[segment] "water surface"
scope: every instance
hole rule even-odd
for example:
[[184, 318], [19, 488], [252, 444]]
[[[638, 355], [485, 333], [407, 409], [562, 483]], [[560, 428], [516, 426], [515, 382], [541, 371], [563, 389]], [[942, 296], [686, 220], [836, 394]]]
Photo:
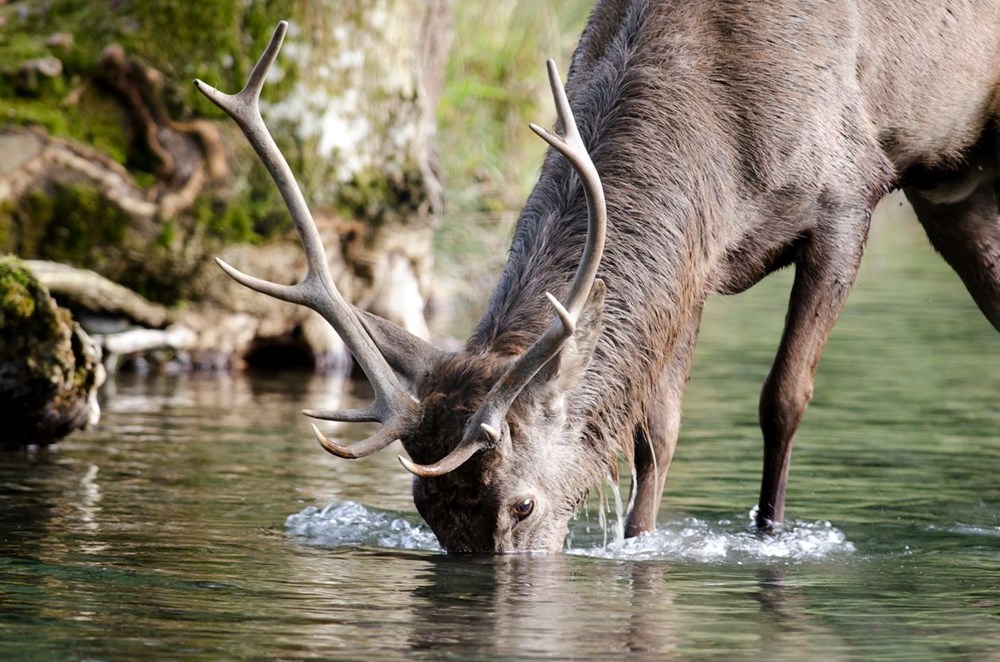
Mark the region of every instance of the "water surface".
[[[104, 418], [98, 430], [72, 436], [53, 451], [0, 454], [0, 659], [130, 659], [336, 658], [499, 659], [620, 657], [628, 652], [665, 659], [1000, 659], [1000, 337], [979, 314], [954, 275], [933, 255], [915, 226], [891, 219], [877, 225], [859, 282], [821, 362], [815, 398], [797, 439], [789, 488], [788, 529], [776, 538], [757, 537], [748, 526], [759, 483], [760, 443], [756, 420], [757, 394], [778, 340], [790, 279], [781, 273], [741, 297], [714, 300], [706, 312], [677, 451], [656, 534], [633, 541], [615, 540], [615, 493], [606, 486], [574, 520], [565, 555], [496, 557], [445, 556], [413, 509], [407, 475], [391, 451], [353, 463], [333, 458], [313, 443], [301, 407], [325, 408], [363, 396], [363, 385], [344, 396], [339, 383], [304, 374], [120, 378], [103, 393]], [[342, 426], [327, 431], [349, 441], [365, 432]]]

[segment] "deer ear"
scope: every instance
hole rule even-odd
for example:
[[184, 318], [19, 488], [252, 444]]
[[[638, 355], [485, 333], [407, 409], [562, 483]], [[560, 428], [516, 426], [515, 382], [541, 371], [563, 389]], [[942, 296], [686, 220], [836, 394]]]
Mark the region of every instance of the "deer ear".
[[425, 341], [393, 323], [369, 312], [355, 309], [362, 324], [376, 346], [394, 371], [400, 376], [412, 382], [420, 375], [429, 371], [440, 359], [443, 353]]
[[550, 384], [563, 393], [576, 387], [587, 368], [594, 352], [603, 327], [603, 315], [605, 292], [604, 280], [595, 279], [589, 296], [577, 321], [575, 333], [566, 343], [558, 355], [543, 368], [539, 377], [540, 383]]

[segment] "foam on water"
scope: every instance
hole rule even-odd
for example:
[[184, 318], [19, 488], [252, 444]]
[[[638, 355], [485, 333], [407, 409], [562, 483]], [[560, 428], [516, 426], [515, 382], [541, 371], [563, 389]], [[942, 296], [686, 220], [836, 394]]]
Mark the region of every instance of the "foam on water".
[[432, 532], [405, 519], [394, 516], [387, 512], [370, 509], [356, 502], [344, 501], [331, 503], [321, 509], [311, 506], [286, 518], [285, 525], [287, 533], [306, 539], [311, 544], [333, 547], [347, 547], [368, 546], [394, 549], [442, 551]]
[[[711, 563], [737, 563], [773, 560], [799, 561], [816, 560], [852, 554], [856, 549], [843, 533], [826, 521], [812, 522], [793, 521], [774, 534], [763, 535], [751, 529], [750, 523], [741, 524], [726, 520], [711, 523], [695, 518], [686, 518], [680, 521], [661, 523], [656, 532], [623, 541], [621, 537], [621, 503], [616, 502], [617, 522], [609, 522], [612, 533], [610, 543], [606, 532], [602, 541], [566, 549], [569, 554], [620, 560], [657, 560]], [[304, 539], [311, 544], [333, 547], [356, 547], [361, 546], [442, 552], [434, 534], [424, 527], [388, 512], [368, 508], [356, 502], [332, 502], [322, 509], [312, 506], [287, 517], [285, 524], [287, 533]]]
[[740, 524], [727, 520], [721, 520], [713, 524], [690, 516], [680, 521], [660, 523], [656, 531], [615, 544], [592, 548], [569, 548], [568, 553], [593, 557], [628, 560], [660, 560], [711, 563], [740, 563], [755, 561], [782, 560], [798, 562], [842, 556], [854, 553], [855, 548], [842, 532], [826, 521], [812, 522], [796, 521], [788, 522], [778, 531], [772, 534], [763, 534], [753, 529], [750, 523]]

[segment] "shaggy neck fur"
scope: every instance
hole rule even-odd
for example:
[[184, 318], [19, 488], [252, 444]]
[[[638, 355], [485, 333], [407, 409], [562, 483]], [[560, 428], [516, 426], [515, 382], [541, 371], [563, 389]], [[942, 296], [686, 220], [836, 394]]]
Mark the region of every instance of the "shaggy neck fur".
[[[698, 154], [710, 159], [719, 152], [699, 143], [706, 127], [692, 125], [690, 115], [672, 110], [693, 99], [682, 68], [663, 63], [682, 51], [647, 27], [653, 12], [648, 1], [599, 5], [574, 57], [567, 88], [580, 133], [602, 178], [608, 204], [607, 244], [598, 276], [607, 286], [601, 339], [588, 370], [575, 392], [567, 395], [571, 420], [584, 420], [583, 441], [598, 452], [579, 451], [592, 460], [589, 472], [595, 482], [614, 469], [618, 454], [630, 456], [633, 431], [640, 425], [683, 319], [700, 311], [707, 259], [700, 219], [719, 207], [718, 182], [708, 175], [724, 169], [694, 160]], [[554, 318], [543, 294], [547, 291], [564, 298], [578, 265], [587, 231], [587, 214], [582, 182], [562, 155], [549, 150], [540, 179], [520, 216], [505, 270], [469, 346], [469, 351], [520, 354]], [[591, 37], [606, 23], [620, 26], [614, 37], [596, 45]], [[677, 71], [673, 78], [664, 78], [664, 71]]]

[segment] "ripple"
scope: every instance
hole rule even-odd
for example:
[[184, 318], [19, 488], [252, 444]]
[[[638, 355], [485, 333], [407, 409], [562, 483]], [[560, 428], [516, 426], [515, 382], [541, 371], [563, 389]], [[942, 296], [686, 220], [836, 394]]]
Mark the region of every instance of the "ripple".
[[973, 525], [958, 523], [950, 527], [928, 526], [927, 531], [942, 531], [948, 533], [971, 536], [994, 537], [1000, 537], [1000, 527], [996, 527]]

